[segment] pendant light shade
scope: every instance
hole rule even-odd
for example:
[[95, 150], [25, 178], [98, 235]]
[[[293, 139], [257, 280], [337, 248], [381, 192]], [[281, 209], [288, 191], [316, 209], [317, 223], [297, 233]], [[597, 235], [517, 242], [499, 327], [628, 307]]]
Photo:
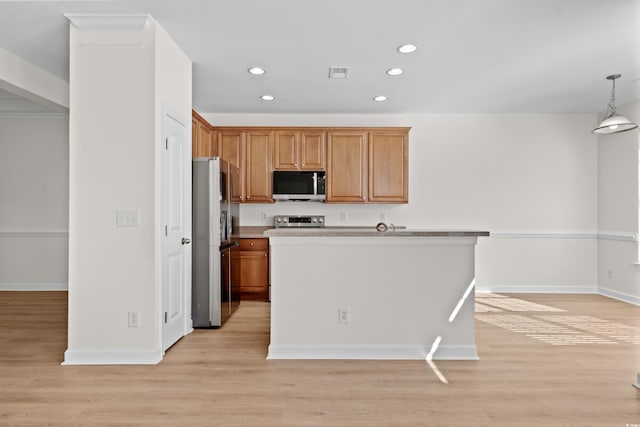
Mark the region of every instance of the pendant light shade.
[[615, 80], [621, 77], [620, 73], [605, 77], [607, 79], [612, 81], [612, 89], [610, 101], [608, 105], [605, 118], [596, 128], [592, 130], [592, 133], [597, 134], [610, 134], [622, 132], [634, 129], [638, 127], [637, 124], [624, 117], [617, 114], [615, 103]]

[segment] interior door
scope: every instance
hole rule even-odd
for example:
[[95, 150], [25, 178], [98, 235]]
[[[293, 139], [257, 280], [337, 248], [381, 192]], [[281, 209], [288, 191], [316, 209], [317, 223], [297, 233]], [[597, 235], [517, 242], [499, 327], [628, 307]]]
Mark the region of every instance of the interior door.
[[189, 241], [189, 236], [187, 232], [187, 177], [188, 169], [186, 164], [188, 149], [186, 145], [186, 126], [169, 113], [164, 113], [163, 118], [163, 190], [163, 257], [162, 268], [163, 272], [162, 287], [162, 300], [163, 350], [167, 349], [183, 336], [186, 332], [187, 311], [186, 294], [188, 282], [187, 278], [190, 271], [187, 267], [187, 245]]

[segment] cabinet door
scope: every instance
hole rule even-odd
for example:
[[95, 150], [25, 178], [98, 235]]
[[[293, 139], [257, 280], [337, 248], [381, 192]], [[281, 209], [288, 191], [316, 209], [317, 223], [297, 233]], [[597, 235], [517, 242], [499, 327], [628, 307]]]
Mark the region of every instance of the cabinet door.
[[252, 252], [240, 252], [241, 273], [240, 280], [241, 284], [240, 289], [241, 295], [241, 299], [259, 299], [264, 300], [268, 299], [268, 267], [269, 261], [267, 252], [263, 251], [254, 251]]
[[300, 160], [299, 164], [301, 169], [312, 170], [325, 170], [325, 132], [321, 131], [301, 131], [299, 144], [300, 142], [299, 156]]
[[298, 168], [298, 161], [299, 157], [298, 148], [299, 133], [296, 131], [283, 130], [281, 131], [276, 131], [274, 135], [274, 140], [273, 165], [275, 170], [294, 170]]
[[231, 201], [238, 202], [242, 201], [244, 197], [245, 182], [244, 181], [244, 165], [245, 133], [241, 131], [231, 130], [219, 131], [217, 136], [218, 144], [218, 151], [221, 158], [228, 161], [236, 167], [234, 174], [231, 178]]
[[192, 158], [197, 157], [198, 147], [197, 148], [198, 134], [198, 122], [195, 117], [192, 117]]
[[239, 279], [240, 283], [241, 299], [254, 299], [267, 300], [269, 296], [269, 268], [268, 245], [267, 239], [240, 239]]
[[212, 131], [206, 123], [199, 121], [197, 128], [197, 157], [211, 157], [211, 151], [212, 136], [211, 138]]
[[408, 133], [370, 133], [368, 146], [369, 164], [368, 200], [372, 202], [385, 203], [383, 202], [396, 203], [408, 202]]
[[244, 201], [249, 202], [268, 202], [272, 201], [272, 135], [271, 131], [249, 131], [246, 135], [245, 187], [245, 196]]
[[326, 202], [365, 202], [367, 198], [367, 133], [352, 131], [329, 131], [327, 148], [328, 154], [326, 188]]

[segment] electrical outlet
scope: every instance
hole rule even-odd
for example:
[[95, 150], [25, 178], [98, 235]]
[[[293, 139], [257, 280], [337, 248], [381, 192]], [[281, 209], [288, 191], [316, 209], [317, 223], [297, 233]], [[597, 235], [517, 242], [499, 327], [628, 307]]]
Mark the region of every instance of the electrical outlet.
[[381, 222], [385, 222], [386, 220], [386, 214], [385, 212], [381, 212], [380, 215], [380, 220]]
[[608, 270], [608, 277], [609, 279], [613, 279], [613, 271], [610, 267]]
[[345, 212], [340, 212], [339, 215], [339, 221], [342, 222], [346, 222], [347, 220], [347, 213]]
[[128, 312], [128, 327], [133, 328], [138, 328], [139, 326], [139, 312], [135, 312], [132, 311]]
[[338, 310], [338, 323], [345, 324], [351, 323], [350, 322], [350, 309], [346, 307], [339, 307]]
[[268, 223], [268, 216], [266, 212], [261, 212], [261, 218], [263, 223]]

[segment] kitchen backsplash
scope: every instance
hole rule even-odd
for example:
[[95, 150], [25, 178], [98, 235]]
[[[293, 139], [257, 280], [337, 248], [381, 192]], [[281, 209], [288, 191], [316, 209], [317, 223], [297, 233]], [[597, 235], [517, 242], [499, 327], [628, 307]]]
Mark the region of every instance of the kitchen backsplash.
[[240, 221], [242, 226], [272, 225], [274, 215], [324, 215], [327, 226], [374, 226], [379, 222], [394, 223], [398, 225], [406, 225], [406, 221], [402, 220], [408, 205], [388, 205], [382, 204], [376, 205], [330, 204], [315, 202], [279, 202], [271, 204], [240, 204]]

